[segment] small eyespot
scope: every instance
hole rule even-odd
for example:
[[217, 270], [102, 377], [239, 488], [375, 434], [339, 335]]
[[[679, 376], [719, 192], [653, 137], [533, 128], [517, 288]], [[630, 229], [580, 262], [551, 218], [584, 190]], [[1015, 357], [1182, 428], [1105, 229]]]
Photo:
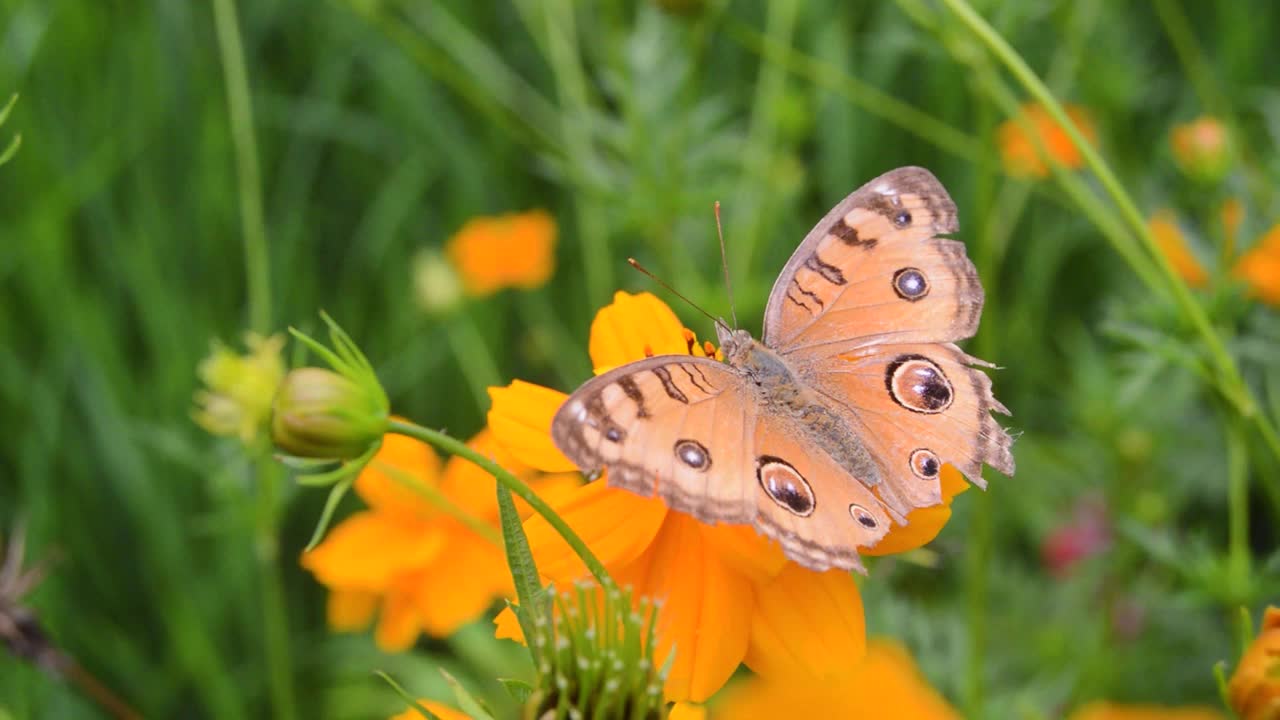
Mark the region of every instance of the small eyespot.
[[895, 293], [900, 297], [909, 301], [914, 302], [924, 298], [929, 292], [930, 286], [924, 275], [919, 269], [912, 267], [905, 267], [895, 272], [892, 282]]
[[908, 354], [900, 356], [886, 367], [885, 384], [893, 400], [906, 409], [925, 414], [933, 414], [945, 411], [953, 403], [954, 396], [951, 384], [940, 367], [923, 355]]
[[805, 517], [812, 514], [816, 506], [816, 498], [810, 485], [805, 479], [791, 464], [780, 458], [763, 455], [757, 458], [757, 478], [760, 485], [769, 497], [782, 508], [798, 516]]
[[625, 433], [620, 428], [614, 427], [610, 427], [605, 433], [605, 438], [610, 441], [616, 443], [620, 442], [625, 437]]
[[872, 514], [864, 508], [856, 504], [851, 504], [849, 507], [850, 514], [859, 524], [868, 529], [874, 529], [878, 526], [878, 522]]
[[705, 446], [693, 439], [681, 439], [676, 442], [674, 446], [675, 455], [682, 463], [695, 470], [706, 471], [711, 465], [711, 460], [709, 452]]
[[913, 474], [924, 480], [931, 480], [938, 477], [942, 465], [937, 455], [930, 450], [921, 447], [910, 454], [910, 464]]
[[905, 210], [897, 212], [893, 218], [894, 225], [898, 228], [904, 228], [912, 222], [912, 217], [911, 213]]

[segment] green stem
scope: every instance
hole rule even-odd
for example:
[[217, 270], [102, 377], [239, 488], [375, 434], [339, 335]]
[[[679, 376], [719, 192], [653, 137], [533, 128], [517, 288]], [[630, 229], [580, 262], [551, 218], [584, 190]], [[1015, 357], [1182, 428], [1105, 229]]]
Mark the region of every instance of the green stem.
[[1224, 118], [1229, 104], [1219, 91], [1219, 87], [1201, 53], [1188, 18], [1175, 0], [1154, 0], [1153, 7], [1161, 23], [1203, 106], [1220, 118]]
[[255, 546], [259, 578], [262, 588], [264, 642], [273, 715], [287, 720], [297, 716], [293, 684], [288, 617], [279, 565], [278, 530], [277, 526], [278, 492], [281, 470], [269, 454], [260, 454], [256, 462], [256, 482]]
[[469, 313], [460, 312], [446, 322], [446, 331], [459, 367], [468, 383], [477, 407], [483, 410], [489, 406], [488, 388], [500, 384], [501, 376], [494, 358]]
[[605, 587], [614, 586], [613, 581], [605, 567], [572, 528], [525, 483], [492, 460], [471, 448], [464, 443], [442, 432], [423, 427], [408, 421], [393, 419], [389, 422], [388, 431], [417, 439], [431, 444], [452, 455], [461, 457], [471, 462], [490, 474], [500, 483], [522, 499], [551, 525], [583, 562], [592, 575]]
[[214, 0], [213, 5], [221, 61], [225, 75], [229, 116], [235, 153], [245, 262], [250, 329], [263, 334], [271, 331], [270, 268], [262, 200], [262, 188], [259, 163], [253, 129], [253, 114], [247, 74], [234, 0]]
[[1228, 563], [1232, 603], [1247, 603], [1249, 596], [1251, 557], [1248, 542], [1248, 469], [1247, 446], [1245, 435], [1236, 418], [1228, 418], [1226, 424], [1228, 518], [1229, 522]]
[[500, 533], [492, 526], [472, 515], [452, 501], [437, 489], [425, 484], [408, 473], [386, 463], [375, 461], [374, 466], [398, 484], [413, 492], [433, 506], [461, 523], [485, 540], [502, 548], [502, 539]]
[[[1273, 453], [1280, 459], [1280, 436], [1265, 415], [1259, 412], [1254, 398], [1222, 340], [1215, 331], [1202, 306], [1196, 301], [1185, 283], [1181, 281], [1169, 258], [1161, 252], [1135, 203], [1091, 144], [1087, 142], [1053, 95], [1022, 58], [965, 0], [943, 0], [953, 14], [979, 38], [1065, 131], [1120, 212], [1122, 218], [1156, 266], [1179, 309], [1200, 336], [1220, 378], [1217, 388], [1239, 414], [1253, 423]], [[1143, 264], [1141, 259], [1126, 257], [1129, 262]]]

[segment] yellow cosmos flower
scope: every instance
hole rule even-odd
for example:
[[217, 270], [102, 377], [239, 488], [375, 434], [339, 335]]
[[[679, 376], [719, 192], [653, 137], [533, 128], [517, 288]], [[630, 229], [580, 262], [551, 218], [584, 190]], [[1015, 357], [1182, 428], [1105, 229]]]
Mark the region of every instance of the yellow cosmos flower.
[[757, 677], [730, 688], [722, 701], [712, 705], [711, 720], [773, 720], [780, 717], [847, 718], [875, 717], [920, 720], [960, 720], [961, 716], [922, 676], [907, 650], [895, 642], [885, 639], [872, 639], [867, 645], [866, 655], [861, 662], [853, 664], [841, 677], [825, 683], [803, 684], [784, 678]]
[[[645, 498], [600, 482], [589, 483], [550, 504], [593, 550], [620, 584], [664, 603], [658, 618], [656, 658], [665, 658], [674, 647], [676, 654], [664, 689], [669, 700], [706, 700], [744, 661], [761, 675], [805, 675], [817, 679], [836, 677], [865, 654], [865, 631], [861, 599], [851, 575], [843, 571], [813, 572], [787, 560], [778, 546], [745, 525], [706, 525], [685, 514], [671, 511], [657, 498]], [[706, 354], [668, 306], [649, 293], [634, 295], [618, 292], [613, 303], [600, 311], [592, 324], [589, 351], [597, 373], [652, 354], [683, 353]], [[493, 402], [488, 424], [496, 439], [522, 462], [546, 472], [571, 471], [575, 466], [555, 448], [550, 435], [551, 419], [567, 395], [517, 380], [507, 387], [489, 389]], [[538, 516], [524, 523], [540, 571], [558, 586], [586, 576], [586, 568], [563, 540]], [[895, 529], [868, 554], [913, 550], [932, 539], [950, 516], [949, 506], [913, 511], [907, 527]], [[519, 638], [519, 630], [510, 611], [498, 615], [498, 636]], [[954, 472], [943, 485], [946, 504], [964, 484]]]
[[1260, 634], [1246, 650], [1236, 668], [1228, 685], [1230, 704], [1243, 720], [1273, 720], [1280, 716], [1280, 608], [1268, 607], [1264, 614]]
[[1199, 706], [1174, 707], [1146, 704], [1122, 704], [1100, 701], [1083, 706], [1070, 715], [1068, 720], [1226, 720], [1226, 716], [1215, 708]]
[[[328, 616], [330, 627], [340, 631], [362, 631], [381, 609], [374, 640], [385, 651], [403, 650], [411, 646], [420, 633], [443, 638], [483, 613], [496, 599], [510, 595], [513, 590], [498, 533], [495, 479], [468, 462], [455, 457], [443, 465], [434, 450], [415, 439], [387, 434], [379, 451], [353, 485], [370, 509], [354, 514], [332, 529], [324, 541], [302, 556], [301, 564], [330, 589]], [[489, 456], [531, 484], [542, 496], [554, 499], [580, 483], [574, 475], [542, 476], [513, 459], [483, 430], [468, 445]], [[424, 492], [448, 501], [456, 515], [403, 484], [405, 480], [420, 483]]]
[[549, 213], [541, 209], [527, 212], [490, 217], [478, 217], [467, 222], [447, 243], [446, 254], [460, 276], [467, 293], [474, 296], [485, 296], [507, 287], [531, 289], [545, 284], [554, 271], [554, 254], [557, 231], [556, 223]]
[[[1004, 121], [997, 129], [997, 143], [1006, 172], [1015, 177], [1043, 178], [1049, 176], [1049, 169], [1036, 144], [1037, 139], [1050, 160], [1069, 169], [1076, 169], [1082, 166], [1083, 159], [1079, 149], [1071, 140], [1065, 131], [1040, 104], [1026, 104], [1021, 109], [1021, 123], [1017, 118]], [[1064, 108], [1069, 118], [1091, 145], [1096, 143], [1096, 134], [1092, 120], [1086, 111], [1078, 106], [1069, 105]], [[1028, 123], [1034, 130], [1034, 136], [1023, 125]]]

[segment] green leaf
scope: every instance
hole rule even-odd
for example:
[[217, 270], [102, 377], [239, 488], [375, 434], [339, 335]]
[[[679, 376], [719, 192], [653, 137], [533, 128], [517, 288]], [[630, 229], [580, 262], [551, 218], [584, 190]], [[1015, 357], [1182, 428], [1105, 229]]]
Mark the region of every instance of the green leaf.
[[448, 672], [441, 668], [439, 671], [452, 688], [460, 709], [474, 720], [494, 720], [492, 714], [477, 700]]
[[510, 490], [498, 482], [497, 495], [503, 536], [509, 568], [511, 572], [520, 607], [515, 610], [531, 654], [536, 664], [535, 635], [537, 631], [536, 620], [544, 612], [542, 598], [543, 592], [538, 571]]
[[421, 715], [428, 720], [441, 720], [437, 715], [433, 713], [419, 702], [413, 697], [387, 673], [383, 671], [375, 671], [376, 674], [391, 686], [394, 691], [405, 701], [408, 706], [415, 710]]
[[352, 476], [335, 484], [330, 492], [317, 525], [305, 549], [307, 551], [313, 549], [323, 537], [330, 523], [335, 510], [338, 503], [350, 488], [356, 478]]
[[529, 683], [519, 679], [511, 678], [498, 678], [499, 681], [517, 703], [524, 704], [535, 691], [535, 687]]

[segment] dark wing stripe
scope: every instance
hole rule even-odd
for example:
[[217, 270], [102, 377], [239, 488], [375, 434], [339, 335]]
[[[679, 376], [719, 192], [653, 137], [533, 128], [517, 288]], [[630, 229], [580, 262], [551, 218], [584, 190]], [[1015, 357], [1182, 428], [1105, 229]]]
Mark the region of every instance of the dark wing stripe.
[[660, 380], [667, 395], [673, 399], [683, 403], [688, 404], [690, 399], [680, 390], [673, 380], [670, 371], [665, 367], [660, 366], [652, 369], [652, 371]]

